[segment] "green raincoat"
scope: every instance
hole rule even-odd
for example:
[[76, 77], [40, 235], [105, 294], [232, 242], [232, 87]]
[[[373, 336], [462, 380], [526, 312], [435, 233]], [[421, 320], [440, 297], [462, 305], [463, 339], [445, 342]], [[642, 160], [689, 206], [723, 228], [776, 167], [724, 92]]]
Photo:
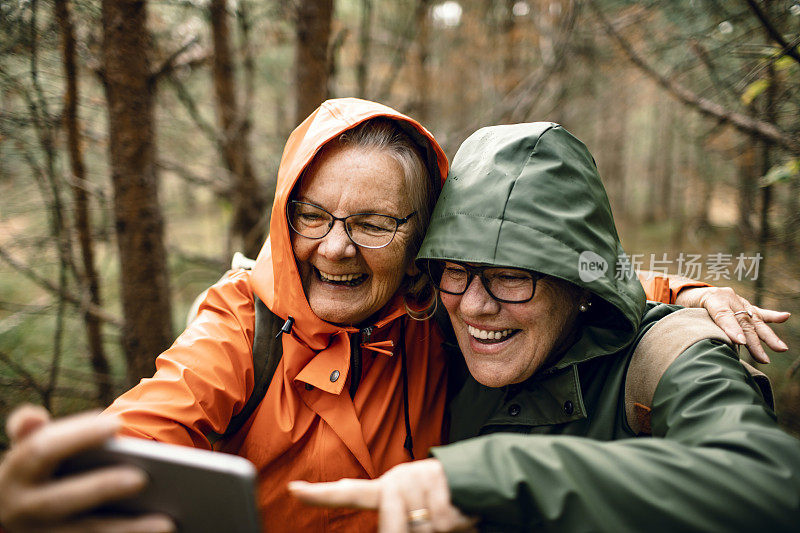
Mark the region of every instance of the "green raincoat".
[[593, 160], [585, 146], [560, 126], [549, 122], [483, 128], [466, 140], [456, 155], [418, 259], [446, 259], [524, 268], [561, 278], [591, 291], [593, 305], [582, 321], [580, 338], [559, 360], [542, 369], [525, 382], [495, 389], [483, 386], [469, 376], [451, 403], [450, 444], [432, 450], [444, 467], [455, 505], [468, 514], [480, 515], [483, 530], [624, 531], [800, 531], [800, 443], [777, 427], [775, 416], [729, 346], [710, 340], [698, 342], [678, 356], [659, 381], [651, 411], [652, 438], [636, 438], [624, 418], [624, 378], [633, 348], [650, 326], [679, 307], [645, 302], [645, 296], [622, 251], [606, 195]]

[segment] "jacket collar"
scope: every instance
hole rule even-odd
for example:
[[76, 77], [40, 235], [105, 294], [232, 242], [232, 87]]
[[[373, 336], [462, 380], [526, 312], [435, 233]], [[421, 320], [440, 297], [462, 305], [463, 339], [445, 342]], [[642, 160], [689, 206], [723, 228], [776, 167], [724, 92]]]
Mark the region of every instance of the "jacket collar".
[[470, 377], [450, 405], [451, 412], [462, 415], [451, 418], [450, 441], [456, 441], [479, 435], [484, 427], [522, 426], [526, 427], [549, 426], [576, 421], [587, 417], [580, 381], [579, 364], [573, 364], [564, 368], [552, 370], [544, 375], [538, 375], [522, 384], [498, 388], [485, 387]]

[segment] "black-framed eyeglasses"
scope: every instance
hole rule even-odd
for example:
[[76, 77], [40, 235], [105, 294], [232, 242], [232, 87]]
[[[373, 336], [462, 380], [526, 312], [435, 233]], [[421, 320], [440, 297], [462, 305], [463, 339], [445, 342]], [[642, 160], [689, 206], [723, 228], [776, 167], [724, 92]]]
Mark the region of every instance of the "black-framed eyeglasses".
[[429, 275], [435, 286], [441, 291], [448, 294], [457, 295], [464, 294], [475, 276], [479, 278], [483, 286], [489, 295], [496, 300], [503, 303], [524, 303], [530, 301], [533, 297], [537, 281], [544, 275], [532, 271], [516, 268], [488, 266], [474, 266], [456, 262], [431, 260], [427, 262]]
[[326, 236], [331, 230], [336, 221], [342, 221], [347, 234], [353, 243], [364, 248], [376, 249], [388, 246], [393, 240], [399, 227], [406, 223], [415, 215], [416, 211], [404, 218], [399, 218], [389, 215], [377, 213], [358, 213], [343, 217], [337, 217], [320, 206], [311, 203], [292, 200], [287, 205], [287, 220], [292, 230], [301, 236], [311, 239], [320, 239]]

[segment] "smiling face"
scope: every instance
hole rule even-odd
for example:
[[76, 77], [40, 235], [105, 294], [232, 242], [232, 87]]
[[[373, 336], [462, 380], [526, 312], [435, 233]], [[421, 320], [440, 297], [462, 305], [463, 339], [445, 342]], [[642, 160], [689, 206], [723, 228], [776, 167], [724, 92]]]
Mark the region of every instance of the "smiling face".
[[575, 340], [579, 304], [585, 292], [564, 281], [550, 277], [544, 277], [537, 282], [533, 299], [524, 303], [501, 303], [493, 299], [486, 291], [479, 279], [475, 276], [463, 295], [441, 294], [441, 298], [450, 316], [458, 342], [470, 372], [477, 381], [489, 387], [499, 387], [524, 381], [530, 377], [548, 360], [561, 355]]
[[[293, 250], [306, 297], [312, 310], [319, 318], [332, 323], [357, 326], [385, 306], [399, 288], [405, 274], [414, 272], [413, 251], [409, 249], [414, 225], [413, 217], [409, 222], [400, 226], [393, 240], [388, 246], [377, 249], [365, 249], [354, 244], [348, 236], [342, 222], [337, 221], [327, 235], [320, 239], [309, 239], [292, 232], [291, 237]], [[412, 212], [400, 164], [385, 150], [333, 146], [325, 149], [318, 155], [302, 179], [292, 199], [311, 203], [322, 207], [338, 218], [365, 212], [381, 213], [403, 219]]]

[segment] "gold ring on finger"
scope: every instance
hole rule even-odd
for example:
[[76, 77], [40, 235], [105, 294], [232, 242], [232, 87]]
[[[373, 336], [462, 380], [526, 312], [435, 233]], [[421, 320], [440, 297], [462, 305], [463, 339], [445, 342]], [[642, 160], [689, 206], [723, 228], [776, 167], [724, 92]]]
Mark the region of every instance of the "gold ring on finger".
[[430, 522], [430, 511], [426, 508], [419, 509], [413, 510], [408, 513], [408, 524], [411, 528], [420, 526], [425, 525]]
[[752, 311], [748, 310], [742, 310], [734, 313], [734, 316], [736, 316], [740, 314], [746, 314], [751, 318], [753, 318], [753, 315]]

